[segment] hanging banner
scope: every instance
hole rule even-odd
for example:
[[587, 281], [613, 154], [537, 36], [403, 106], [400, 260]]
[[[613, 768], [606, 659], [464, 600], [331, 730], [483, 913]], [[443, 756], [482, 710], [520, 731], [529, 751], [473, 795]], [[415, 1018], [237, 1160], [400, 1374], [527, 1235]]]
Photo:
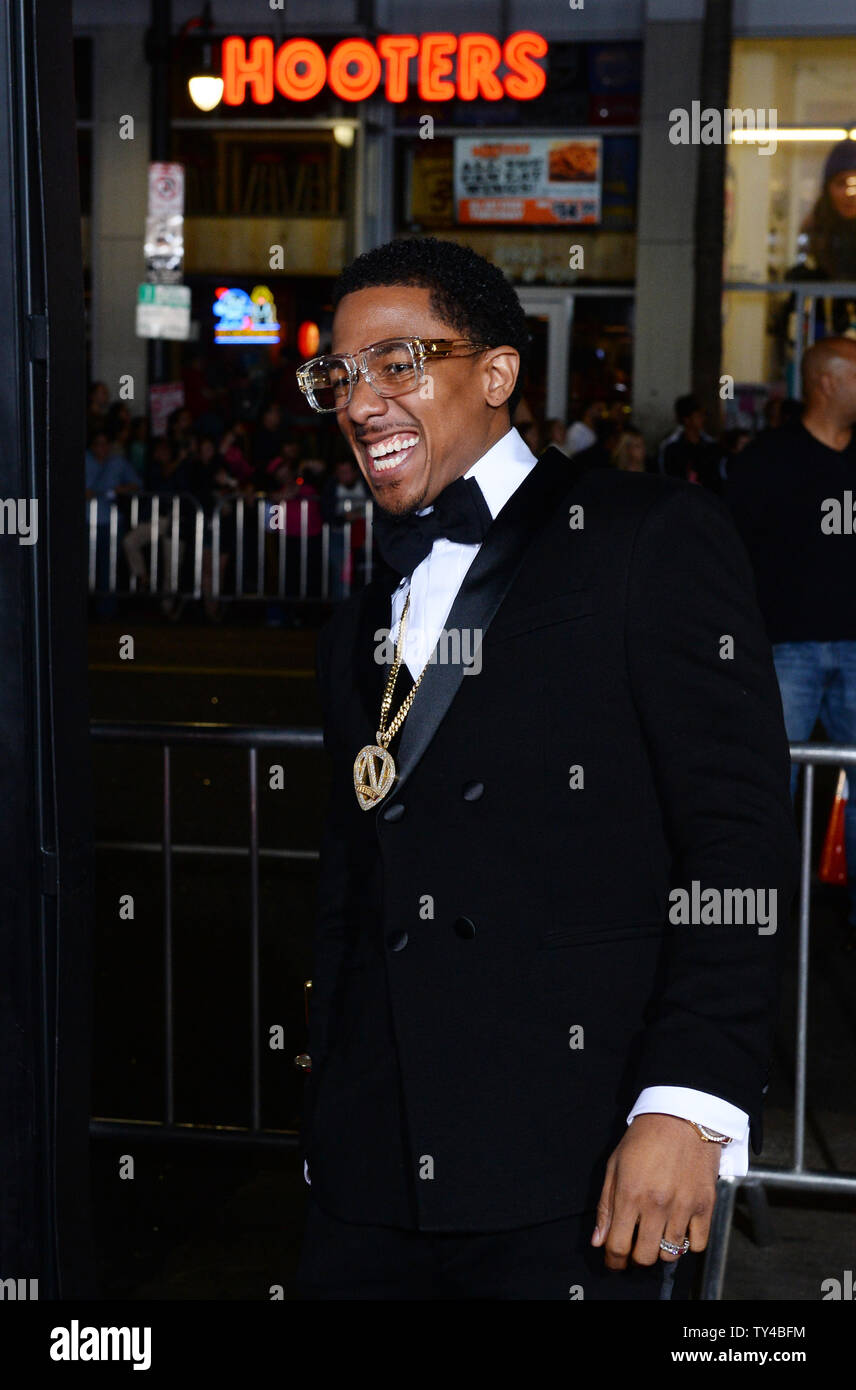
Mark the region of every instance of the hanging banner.
[[544, 137], [491, 140], [467, 138], [455, 138], [454, 180], [457, 221], [462, 224], [481, 223], [596, 225], [601, 217], [602, 144], [600, 136], [570, 139]]

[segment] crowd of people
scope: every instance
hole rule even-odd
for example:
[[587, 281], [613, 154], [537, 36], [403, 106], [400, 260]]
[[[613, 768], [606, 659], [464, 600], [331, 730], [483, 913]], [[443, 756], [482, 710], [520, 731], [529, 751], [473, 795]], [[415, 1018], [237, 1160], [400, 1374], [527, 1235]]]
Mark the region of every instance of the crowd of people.
[[[514, 424], [536, 454], [551, 445], [588, 466], [612, 466], [625, 471], [655, 472], [697, 483], [723, 496], [733, 461], [757, 434], [747, 426], [729, 427], [715, 436], [707, 432], [704, 408], [695, 394], [679, 395], [674, 404], [675, 426], [661, 441], [649, 448], [641, 430], [633, 424], [626, 404], [596, 399], [585, 399], [569, 427], [559, 418], [546, 419], [542, 427], [522, 402]], [[772, 394], [765, 407], [763, 432], [799, 422], [802, 410], [802, 402]]]
[[[241, 412], [228, 417], [221, 396], [214, 404], [192, 388], [185, 395], [194, 402], [173, 410], [162, 433], [153, 435], [148, 417], [133, 414], [125, 401], [112, 401], [105, 383], [95, 382], [89, 391], [86, 471], [87, 512], [98, 617], [117, 613], [117, 594], [129, 588], [156, 593], [164, 617], [177, 622], [186, 606], [182, 594], [193, 588], [192, 562], [197, 558], [194, 519], [202, 512], [201, 598], [204, 614], [214, 622], [223, 618], [222, 593], [266, 594], [265, 621], [272, 626], [302, 622], [298, 596], [337, 599], [369, 580], [363, 505], [370, 496], [356, 463], [333, 422], [321, 430], [270, 394], [248, 410], [246, 401], [232, 402]], [[697, 397], [689, 393], [675, 400], [675, 428], [658, 443], [647, 442], [622, 401], [583, 400], [570, 425], [559, 419], [536, 420], [522, 399], [513, 422], [536, 456], [552, 445], [587, 467], [607, 467], [679, 477], [724, 496], [736, 462], [754, 435], [748, 428], [730, 428], [715, 436], [706, 429], [705, 413]], [[768, 400], [760, 436], [800, 423], [802, 402], [774, 396]], [[328, 523], [327, 585], [322, 584], [322, 531]], [[259, 508], [264, 508], [263, 575], [258, 564]], [[115, 573], [111, 575], [111, 519], [117, 531], [113, 544]], [[158, 515], [153, 520], [151, 497], [158, 496]], [[155, 532], [159, 539], [155, 559], [152, 542]], [[274, 525], [272, 507], [280, 510]], [[134, 492], [141, 500], [131, 508]]]
[[[187, 589], [185, 567], [192, 555], [193, 520], [201, 511], [204, 520], [201, 574], [204, 611], [211, 620], [220, 621], [228, 571], [238, 563], [240, 501], [244, 503], [244, 549], [240, 582], [247, 591], [289, 595], [321, 593], [321, 535], [324, 523], [329, 523], [329, 598], [339, 598], [357, 578], [366, 533], [361, 506], [369, 495], [355, 463], [333, 429], [320, 449], [317, 435], [295, 430], [277, 400], [264, 401], [255, 420], [236, 418], [221, 422], [182, 406], [169, 415], [164, 433], [152, 436], [146, 416], [133, 416], [126, 402], [111, 402], [104, 383], [94, 383], [90, 391], [85, 479], [88, 523], [93, 540], [97, 616], [112, 617], [118, 609], [114, 590], [124, 584], [110, 581], [111, 516], [115, 514], [117, 579], [123, 563], [137, 590], [159, 592], [163, 614], [175, 622], [185, 606], [177, 591]], [[295, 604], [269, 603], [265, 620], [271, 625], [301, 622]], [[257, 573], [258, 507], [265, 507], [264, 575]], [[278, 534], [286, 535], [284, 577], [279, 573]], [[134, 517], [129, 503], [134, 492], [141, 496]], [[152, 555], [154, 531], [159, 538], [157, 562]], [[151, 497], [158, 496], [158, 515], [153, 521]], [[176, 506], [180, 522], [177, 535], [173, 529]]]

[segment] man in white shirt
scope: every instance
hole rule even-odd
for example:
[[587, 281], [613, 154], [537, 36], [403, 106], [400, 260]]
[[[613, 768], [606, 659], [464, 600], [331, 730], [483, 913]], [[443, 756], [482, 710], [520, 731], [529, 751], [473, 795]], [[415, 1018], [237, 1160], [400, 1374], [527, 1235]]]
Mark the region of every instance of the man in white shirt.
[[[339, 609], [319, 639], [319, 686], [334, 776], [322, 860], [310, 1027], [311, 1064], [303, 1138], [311, 1200], [300, 1275], [304, 1297], [549, 1297], [662, 1298], [685, 1251], [705, 1248], [718, 1174], [746, 1173], [751, 1122], [757, 1147], [778, 968], [775, 934], [719, 927], [703, 916], [674, 932], [670, 902], [694, 882], [719, 893], [773, 883], [783, 927], [797, 871], [781, 704], [744, 557], [723, 508], [696, 489], [643, 475], [578, 470], [555, 450], [536, 460], [510, 424], [527, 337], [522, 309], [500, 272], [466, 248], [428, 238], [384, 246], [360, 258], [339, 278], [331, 355], [306, 363], [297, 378], [314, 409], [334, 411], [376, 503], [376, 537], [389, 574]], [[749, 759], [754, 795], [735, 813], [733, 788]], [[732, 631], [739, 660], [720, 662], [721, 632]]]
[[601, 402], [592, 400], [585, 403], [579, 419], [571, 424], [566, 433], [564, 449], [565, 454], [569, 457], [590, 447], [597, 442], [597, 434], [595, 425], [603, 411], [603, 406]]

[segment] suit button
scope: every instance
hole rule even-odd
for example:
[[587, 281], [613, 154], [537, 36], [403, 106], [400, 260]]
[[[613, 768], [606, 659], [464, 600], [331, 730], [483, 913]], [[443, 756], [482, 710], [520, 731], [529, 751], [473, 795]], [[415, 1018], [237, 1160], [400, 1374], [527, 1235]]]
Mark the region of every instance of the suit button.
[[405, 807], [403, 803], [398, 802], [391, 804], [384, 809], [383, 814], [384, 820], [391, 822], [397, 821], [405, 814]]
[[464, 939], [474, 939], [476, 932], [475, 924], [468, 917], [458, 917], [454, 923], [454, 929], [457, 935]]
[[465, 800], [472, 801], [477, 800], [482, 796], [484, 789], [484, 784], [479, 781], [469, 781], [463, 784], [462, 792]]
[[405, 948], [408, 943], [408, 935], [406, 931], [400, 931], [389, 934], [386, 939], [386, 943], [391, 952], [398, 952]]

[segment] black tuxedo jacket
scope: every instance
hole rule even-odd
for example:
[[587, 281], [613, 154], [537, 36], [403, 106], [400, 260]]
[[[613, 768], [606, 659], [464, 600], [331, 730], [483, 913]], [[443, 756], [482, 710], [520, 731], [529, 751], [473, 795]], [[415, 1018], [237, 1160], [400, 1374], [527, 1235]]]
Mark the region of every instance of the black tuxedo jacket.
[[[353, 758], [375, 735], [387, 666], [374, 658], [390, 623], [391, 574], [340, 605], [318, 638], [318, 677], [332, 781], [321, 863], [309, 1044], [312, 1059], [302, 1137], [316, 1200], [342, 1219], [439, 1231], [508, 1230], [585, 1210], [597, 1202], [606, 1158], [625, 1130], [625, 1116], [643, 1086], [689, 1086], [721, 1097], [748, 1112], [757, 1153], [782, 945], [797, 877], [797, 843], [789, 790], [789, 758], [779, 692], [746, 554], [724, 505], [699, 487], [668, 478], [575, 467], [561, 452], [548, 450], [495, 518], [454, 602], [445, 630], [481, 630], [480, 670], [466, 673], [461, 664], [430, 664], [396, 741], [397, 783], [376, 809], [360, 810], [353, 787]], [[697, 881], [702, 889], [776, 890], [779, 929], [764, 935], [751, 925], [671, 925], [669, 891]]]

